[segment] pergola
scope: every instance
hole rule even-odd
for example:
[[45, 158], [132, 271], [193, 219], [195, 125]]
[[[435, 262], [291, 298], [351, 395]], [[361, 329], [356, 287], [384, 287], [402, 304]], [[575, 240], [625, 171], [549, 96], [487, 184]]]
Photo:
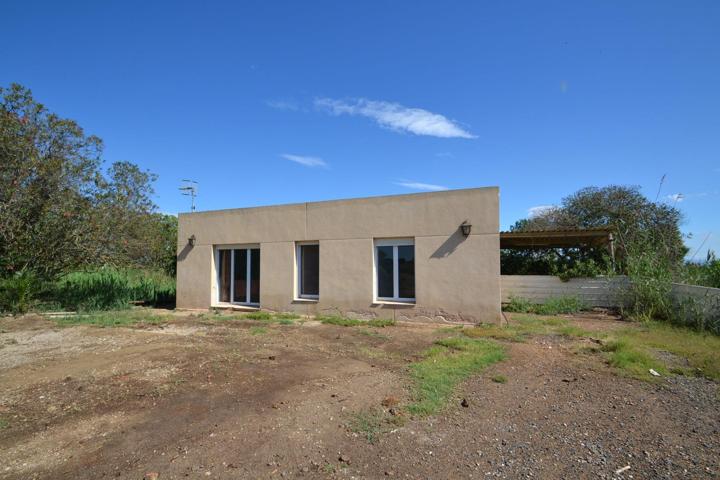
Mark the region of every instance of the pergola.
[[612, 231], [606, 228], [591, 228], [587, 229], [572, 229], [529, 231], [510, 231], [500, 232], [500, 249], [531, 249], [554, 248], [593, 247], [607, 247], [614, 263], [614, 240]]

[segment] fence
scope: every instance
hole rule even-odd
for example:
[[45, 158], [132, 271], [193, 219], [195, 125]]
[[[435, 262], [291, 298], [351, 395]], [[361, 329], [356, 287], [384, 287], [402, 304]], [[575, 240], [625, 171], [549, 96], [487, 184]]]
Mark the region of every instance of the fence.
[[[561, 281], [558, 277], [539, 275], [501, 275], [501, 286], [502, 302], [508, 302], [511, 296], [523, 298], [535, 303], [544, 303], [548, 298], [566, 296], [575, 296], [582, 300], [584, 304], [593, 307], [618, 307], [623, 305], [626, 292], [630, 281], [624, 276], [585, 278], [573, 278], [566, 282]], [[676, 302], [680, 303], [692, 299], [709, 311], [720, 309], [720, 289], [673, 283], [672, 288], [672, 294]]]

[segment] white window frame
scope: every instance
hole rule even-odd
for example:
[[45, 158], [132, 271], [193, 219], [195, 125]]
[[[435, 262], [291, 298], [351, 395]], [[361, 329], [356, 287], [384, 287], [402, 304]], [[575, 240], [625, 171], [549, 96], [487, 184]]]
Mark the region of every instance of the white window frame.
[[319, 294], [315, 295], [302, 293], [302, 287], [301, 280], [302, 270], [301, 261], [302, 257], [301, 251], [301, 247], [311, 245], [317, 245], [319, 249], [319, 241], [304, 241], [300, 242], [296, 242], [295, 255], [295, 298], [303, 300], [319, 300]]
[[[260, 302], [238, 302], [234, 301], [234, 295], [235, 291], [234, 286], [235, 279], [234, 270], [234, 266], [235, 256], [234, 251], [239, 250], [246, 250], [247, 252], [246, 279], [247, 277], [246, 294], [245, 298], [249, 300], [251, 297], [251, 262], [253, 249], [260, 249], [260, 245], [229, 245], [227, 246], [219, 246], [215, 247], [215, 257], [216, 283], [217, 287], [215, 297], [215, 302], [219, 305], [225, 305], [229, 304], [256, 307], [260, 306]], [[230, 251], [230, 302], [226, 302], [220, 301], [220, 286], [221, 282], [220, 275], [220, 250]]]
[[[389, 302], [394, 302], [412, 304], [416, 303], [416, 298], [398, 297], [399, 291], [398, 246], [415, 246], [414, 238], [401, 238], [399, 239], [375, 239], [373, 243], [373, 257], [374, 261], [373, 268], [373, 286], [374, 300], [376, 303]], [[377, 247], [382, 247], [385, 246], [393, 246], [393, 297], [379, 297], [378, 292], [377, 272], [378, 270], [378, 251]], [[415, 272], [413, 272], [414, 278], [415, 281]]]

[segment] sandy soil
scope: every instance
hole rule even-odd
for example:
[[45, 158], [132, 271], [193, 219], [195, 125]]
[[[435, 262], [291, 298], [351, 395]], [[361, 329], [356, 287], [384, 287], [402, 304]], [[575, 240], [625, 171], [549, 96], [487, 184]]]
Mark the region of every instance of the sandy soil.
[[[266, 334], [250, 329], [262, 323], [247, 320], [218, 322], [180, 316], [167, 325], [142, 328], [59, 327], [42, 318], [0, 319], [0, 415], [0, 479], [137, 479], [218, 478], [717, 478], [720, 473], [720, 399], [717, 383], [697, 378], [673, 377], [651, 384], [617, 376], [597, 356], [577, 355], [574, 341], [555, 337], [537, 337], [525, 343], [507, 343], [509, 358], [461, 385], [455, 397], [441, 415], [410, 419], [380, 434], [374, 444], [347, 426], [354, 414], [373, 408], [389, 410], [380, 404], [390, 396], [398, 400], [400, 414], [411, 393], [407, 366], [434, 341], [451, 333], [434, 325], [409, 324], [383, 329], [345, 328], [309, 322], [299, 325], [264, 325]], [[575, 317], [576, 324], [590, 330], [613, 329], [623, 324], [600, 314]], [[497, 373], [508, 377], [504, 385], [490, 380]]]

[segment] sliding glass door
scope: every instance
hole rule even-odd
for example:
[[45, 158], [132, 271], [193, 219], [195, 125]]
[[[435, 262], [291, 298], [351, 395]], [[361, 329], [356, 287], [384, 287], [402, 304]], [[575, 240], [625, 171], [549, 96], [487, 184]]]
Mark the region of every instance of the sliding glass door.
[[217, 299], [221, 302], [249, 305], [259, 305], [260, 301], [260, 248], [241, 248], [237, 249], [217, 249], [218, 281], [219, 293]]

